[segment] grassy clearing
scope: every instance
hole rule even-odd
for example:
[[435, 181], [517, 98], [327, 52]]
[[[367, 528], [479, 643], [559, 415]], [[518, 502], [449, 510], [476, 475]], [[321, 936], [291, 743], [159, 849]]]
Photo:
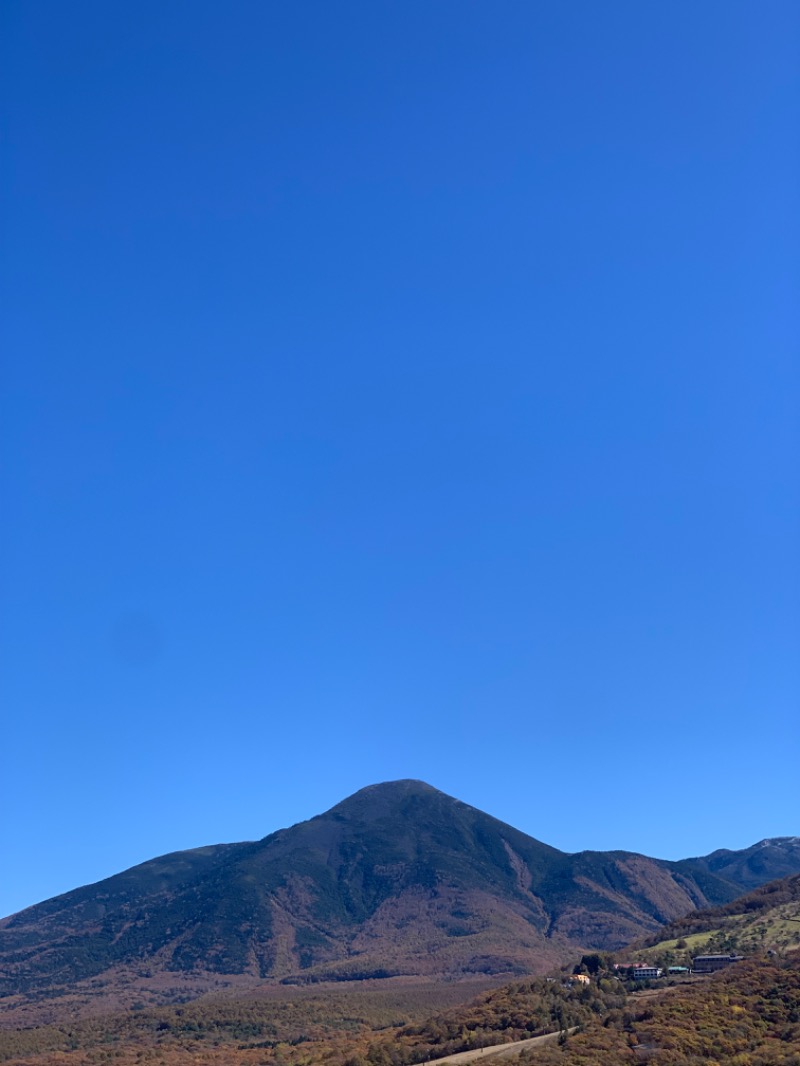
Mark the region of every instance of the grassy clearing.
[[[715, 929], [706, 932], [698, 933], [679, 938], [663, 941], [651, 948], [647, 949], [647, 954], [651, 953], [656, 954], [660, 952], [667, 951], [686, 950], [691, 952], [696, 951], [703, 947], [711, 938], [719, 933], [720, 929]], [[684, 943], [686, 947], [682, 949], [677, 946], [681, 939]]]

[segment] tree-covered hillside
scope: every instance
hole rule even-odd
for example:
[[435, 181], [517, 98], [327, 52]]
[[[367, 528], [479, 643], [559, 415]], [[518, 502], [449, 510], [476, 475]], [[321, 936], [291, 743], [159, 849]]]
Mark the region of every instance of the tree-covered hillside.
[[220, 846], [165, 856], [28, 909], [0, 922], [0, 996], [50, 997], [57, 992], [117, 995], [124, 980], [156, 978], [162, 992], [166, 974], [176, 994], [188, 995], [202, 974], [299, 983], [353, 981], [400, 976], [522, 975], [545, 972], [588, 947], [614, 949], [693, 909], [727, 901], [737, 894], [736, 886], [708, 870], [619, 851], [565, 854], [419, 781], [398, 781], [365, 788], [322, 815], [252, 843]]
[[749, 959], [696, 984], [677, 987], [654, 997], [631, 997], [625, 1007], [611, 1012], [604, 1018], [559, 1044], [521, 1053], [514, 1066], [619, 1066], [646, 1063], [652, 1066], [798, 1066], [800, 1062], [800, 954], [794, 953], [783, 960]]
[[631, 947], [628, 954], [631, 958], [657, 963], [665, 966], [679, 964], [690, 965], [693, 956], [702, 953], [731, 953], [748, 955], [782, 954], [800, 947], [800, 874], [765, 885], [723, 907], [691, 912], [666, 926], [658, 933]]

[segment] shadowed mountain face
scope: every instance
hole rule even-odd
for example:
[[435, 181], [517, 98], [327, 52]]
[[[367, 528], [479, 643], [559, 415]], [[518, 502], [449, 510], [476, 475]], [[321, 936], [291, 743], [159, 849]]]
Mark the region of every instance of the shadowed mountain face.
[[753, 889], [769, 881], [792, 875], [800, 870], [800, 836], [766, 839], [740, 852], [721, 849], [705, 857], [690, 861], [725, 879], [732, 881], [744, 890]]
[[739, 894], [734, 861], [715, 870], [713, 859], [669, 863], [625, 852], [564, 854], [419, 781], [399, 781], [365, 788], [322, 815], [252, 843], [217, 846], [163, 856], [108, 879], [49, 900], [0, 922], [0, 995], [43, 991], [130, 966], [166, 974], [246, 974], [253, 978], [285, 981], [346, 980], [397, 975], [451, 975], [542, 972], [585, 948], [613, 949], [694, 908], [726, 902]]

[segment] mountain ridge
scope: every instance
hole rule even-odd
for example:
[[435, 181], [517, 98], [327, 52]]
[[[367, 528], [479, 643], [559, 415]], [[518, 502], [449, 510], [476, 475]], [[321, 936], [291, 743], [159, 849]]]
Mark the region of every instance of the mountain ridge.
[[[648, 933], [693, 908], [725, 903], [742, 892], [735, 882], [712, 867], [747, 878], [760, 877], [766, 866], [739, 852], [670, 862], [624, 851], [564, 853], [421, 781], [405, 779], [363, 787], [325, 812], [254, 841], [209, 846], [154, 858], [96, 883], [60, 895], [0, 920], [0, 995], [40, 995], [129, 966], [164, 975], [245, 975], [254, 980], [301, 983], [408, 975], [452, 976], [540, 973], [586, 948], [612, 949]], [[778, 849], [778, 863], [795, 862], [795, 852]]]

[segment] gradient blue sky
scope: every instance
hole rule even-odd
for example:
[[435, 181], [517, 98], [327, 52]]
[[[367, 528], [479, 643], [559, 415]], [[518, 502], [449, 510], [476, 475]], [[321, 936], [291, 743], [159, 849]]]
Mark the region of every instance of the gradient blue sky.
[[4, 2], [1, 9], [3, 122], [2, 723], [0, 914], [173, 849], [257, 837], [321, 811], [367, 782], [419, 777], [562, 849], [625, 848], [673, 858], [800, 832], [800, 478], [800, 314], [800, 6], [792, 2], [466, 2]]

